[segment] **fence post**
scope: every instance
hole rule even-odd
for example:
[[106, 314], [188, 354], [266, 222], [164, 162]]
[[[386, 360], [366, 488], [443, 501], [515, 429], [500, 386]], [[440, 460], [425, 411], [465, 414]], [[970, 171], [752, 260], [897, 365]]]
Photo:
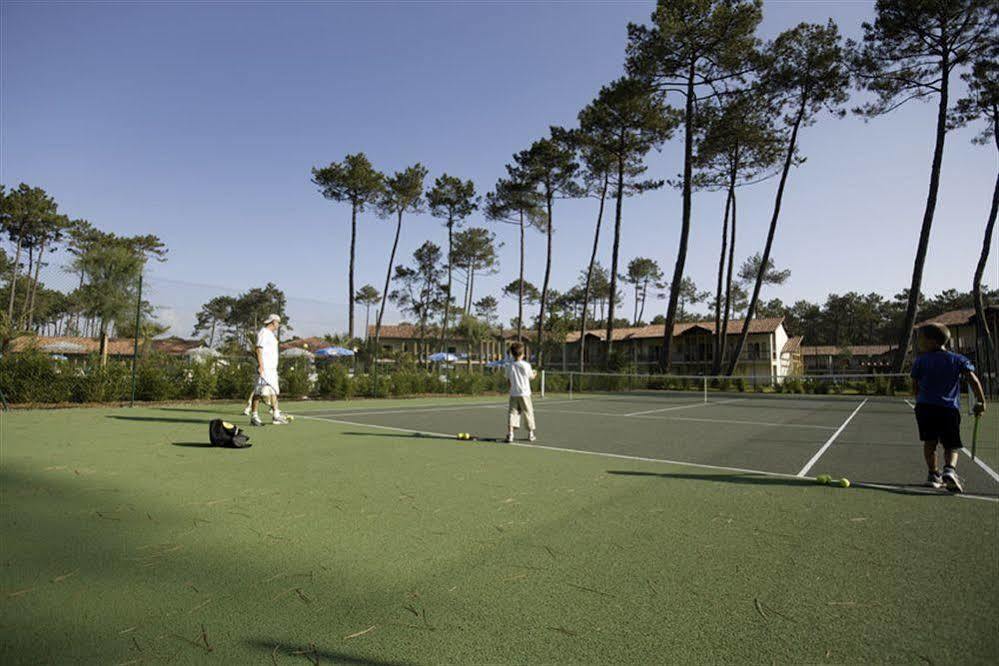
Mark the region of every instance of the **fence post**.
[[138, 283], [138, 291], [135, 324], [133, 354], [131, 372], [131, 390], [130, 407], [134, 407], [136, 391], [136, 379], [137, 359], [139, 343], [141, 315], [143, 277], [142, 271], [140, 272]]

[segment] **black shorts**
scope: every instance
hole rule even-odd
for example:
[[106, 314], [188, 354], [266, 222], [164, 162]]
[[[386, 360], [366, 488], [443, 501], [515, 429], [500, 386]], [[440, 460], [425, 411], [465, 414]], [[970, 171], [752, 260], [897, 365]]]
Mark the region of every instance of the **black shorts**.
[[962, 448], [960, 429], [961, 415], [958, 409], [931, 404], [917, 403], [915, 407], [915, 415], [918, 427], [920, 440], [924, 442], [938, 442], [948, 449], [958, 449]]

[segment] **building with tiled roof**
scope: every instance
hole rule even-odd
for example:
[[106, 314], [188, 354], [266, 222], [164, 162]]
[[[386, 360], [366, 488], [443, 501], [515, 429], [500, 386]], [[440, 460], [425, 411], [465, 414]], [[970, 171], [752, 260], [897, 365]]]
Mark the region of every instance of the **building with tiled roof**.
[[[100, 353], [100, 339], [70, 336], [38, 336], [24, 335], [11, 341], [9, 351], [13, 353], [35, 350], [50, 354], [57, 354], [69, 357], [85, 356]], [[170, 355], [183, 355], [188, 351], [202, 345], [201, 341], [175, 337], [151, 340], [152, 351]], [[134, 352], [134, 340], [130, 338], [109, 338], [107, 346], [108, 357], [131, 357]], [[147, 342], [140, 340], [140, 353], [144, 351]]]
[[[968, 357], [975, 364], [977, 372], [985, 385], [987, 393], [991, 395], [999, 390], [999, 350], [995, 350], [991, 358], [987, 355], [985, 342], [979, 331], [977, 315], [973, 307], [946, 312], [919, 322], [916, 328], [932, 323], [942, 324], [947, 327], [951, 335], [950, 349]], [[985, 306], [985, 320], [994, 338], [999, 337], [999, 305], [994, 304]]]
[[838, 346], [834, 345], [802, 346], [801, 355], [806, 372], [814, 374], [866, 374], [890, 372], [892, 356], [895, 347], [885, 344], [877, 345], [856, 345]]
[[[420, 354], [422, 349], [425, 356], [440, 351], [446, 351], [464, 359], [471, 358], [472, 362], [486, 362], [504, 357], [507, 343], [516, 337], [516, 333], [496, 331], [486, 339], [473, 343], [455, 331], [449, 331], [445, 350], [441, 350], [440, 329], [435, 326], [424, 329], [422, 340], [420, 328], [412, 324], [382, 324], [379, 340], [380, 352], [385, 355], [404, 353], [416, 356]], [[376, 326], [370, 325], [367, 330], [368, 338], [374, 340]], [[523, 338], [529, 339], [526, 330]]]
[[[781, 378], [800, 370], [800, 354], [801, 338], [790, 338], [783, 327], [783, 317], [750, 320], [747, 342], [736, 370], [737, 375]], [[705, 375], [711, 371], [714, 348], [715, 325], [713, 321], [698, 322], [676, 322], [673, 327], [674, 340], [672, 366], [676, 374]], [[639, 371], [654, 371], [660, 366], [665, 324], [654, 324], [638, 327], [615, 328], [613, 332], [614, 349], [626, 355]], [[580, 332], [568, 334], [561, 362], [565, 369], [578, 368], [580, 350], [583, 349], [585, 365], [600, 367], [605, 363], [606, 345], [606, 329], [586, 331], [584, 344], [580, 345]], [[726, 329], [726, 354], [733, 353], [744, 324], [744, 320], [730, 320]]]

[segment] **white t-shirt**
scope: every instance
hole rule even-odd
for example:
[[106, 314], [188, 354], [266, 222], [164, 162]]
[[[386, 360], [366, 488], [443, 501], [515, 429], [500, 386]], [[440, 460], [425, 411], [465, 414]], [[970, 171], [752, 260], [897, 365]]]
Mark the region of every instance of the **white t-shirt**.
[[509, 361], [505, 367], [505, 372], [506, 376], [510, 382], [510, 397], [527, 397], [532, 395], [531, 390], [530, 381], [534, 372], [529, 362], [525, 360], [518, 361]]
[[268, 328], [264, 327], [257, 333], [256, 347], [261, 350], [262, 363], [265, 374], [276, 373], [278, 366], [278, 342], [276, 337], [272, 331]]

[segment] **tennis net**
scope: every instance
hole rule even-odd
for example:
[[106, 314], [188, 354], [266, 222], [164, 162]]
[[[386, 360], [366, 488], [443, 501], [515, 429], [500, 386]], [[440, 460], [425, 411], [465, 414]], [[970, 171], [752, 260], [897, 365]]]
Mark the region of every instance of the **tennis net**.
[[867, 398], [875, 401], [905, 404], [914, 402], [911, 377], [905, 374], [860, 375], [856, 374], [796, 376], [792, 377], [744, 376], [671, 375], [561, 371], [545, 371], [542, 375], [541, 396], [564, 396], [570, 399], [600, 398], [633, 401], [674, 400], [711, 402], [730, 398], [751, 399], [780, 399], [784, 401], [793, 398], [811, 401], [854, 403], [857, 398]]

